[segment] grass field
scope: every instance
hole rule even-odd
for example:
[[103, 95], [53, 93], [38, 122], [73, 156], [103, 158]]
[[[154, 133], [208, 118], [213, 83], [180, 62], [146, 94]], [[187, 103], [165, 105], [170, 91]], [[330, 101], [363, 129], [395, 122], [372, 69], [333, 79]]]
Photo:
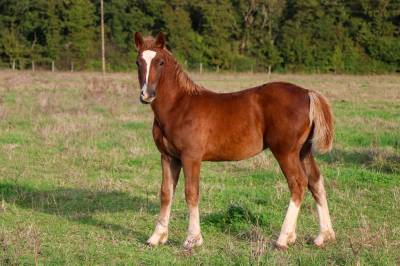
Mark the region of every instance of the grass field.
[[[321, 249], [314, 248], [312, 240], [318, 232], [318, 223], [314, 201], [308, 192], [299, 217], [297, 242], [286, 251], [274, 250], [273, 245], [279, 232], [289, 200], [289, 193], [285, 179], [271, 153], [267, 151], [254, 158], [239, 162], [204, 163], [202, 167], [201, 196], [200, 211], [204, 245], [189, 254], [180, 248], [186, 236], [187, 212], [181, 178], [173, 205], [168, 244], [153, 249], [146, 247], [145, 242], [153, 231], [159, 207], [158, 193], [161, 179], [160, 158], [151, 136], [152, 114], [149, 106], [139, 104], [136, 74], [111, 74], [104, 76], [88, 73], [0, 72], [0, 264], [85, 265], [130, 265], [165, 264], [244, 265], [251, 264], [284, 265], [400, 265], [400, 76], [271, 75], [271, 80], [285, 80], [322, 92], [331, 100], [336, 118], [336, 137], [333, 152], [317, 158], [326, 180], [326, 187], [337, 241]], [[208, 88], [219, 91], [232, 91], [267, 82], [269, 77], [259, 74], [196, 74], [192, 78]]]

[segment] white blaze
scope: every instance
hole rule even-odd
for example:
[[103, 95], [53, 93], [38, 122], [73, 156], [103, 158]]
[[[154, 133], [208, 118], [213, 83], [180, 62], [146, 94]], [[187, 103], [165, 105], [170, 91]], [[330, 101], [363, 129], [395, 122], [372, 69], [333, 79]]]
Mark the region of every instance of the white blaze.
[[154, 57], [156, 56], [156, 52], [154, 51], [148, 50], [144, 50], [142, 54], [142, 58], [145, 60], [146, 64], [146, 79], [144, 84], [142, 88], [143, 93], [147, 96], [147, 88], [148, 80], [150, 69], [151, 62]]

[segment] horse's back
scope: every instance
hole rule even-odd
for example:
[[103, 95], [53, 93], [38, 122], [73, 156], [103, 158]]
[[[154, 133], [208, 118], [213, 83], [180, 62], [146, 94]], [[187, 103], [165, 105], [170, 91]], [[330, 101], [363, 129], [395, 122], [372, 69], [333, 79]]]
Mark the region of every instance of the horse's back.
[[224, 93], [222, 94], [212, 93], [208, 95], [204, 95], [203, 100], [197, 101], [198, 107], [207, 112], [206, 116], [199, 120], [208, 120], [202, 125], [207, 125], [207, 153], [205, 157], [209, 160], [239, 160], [250, 157], [258, 153], [267, 147], [274, 146], [275, 143], [283, 143], [288, 142], [287, 146], [294, 145], [291, 140], [298, 139], [309, 123], [308, 119], [309, 105], [308, 90], [289, 83], [275, 82], [244, 90], [232, 93]]
[[309, 90], [303, 88], [297, 85], [291, 83], [285, 82], [271, 82], [249, 89], [249, 91], [252, 91], [266, 98], [272, 102], [276, 104], [280, 103], [283, 104], [287, 103], [288, 104], [293, 104], [297, 102], [303, 102], [304, 100], [308, 101], [308, 94]]

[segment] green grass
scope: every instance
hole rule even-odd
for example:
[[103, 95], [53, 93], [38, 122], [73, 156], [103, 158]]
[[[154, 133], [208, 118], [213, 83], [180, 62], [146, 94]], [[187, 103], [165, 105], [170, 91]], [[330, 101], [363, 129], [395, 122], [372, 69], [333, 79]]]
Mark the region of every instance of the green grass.
[[[174, 202], [170, 226], [170, 238], [166, 245], [150, 249], [144, 243], [153, 231], [159, 208], [158, 193], [161, 181], [160, 157], [152, 139], [151, 130], [153, 116], [149, 106], [140, 105], [135, 74], [112, 74], [105, 77], [95, 74], [0, 72], [0, 265], [18, 264], [65, 265], [141, 265], [145, 264], [176, 265], [200, 264], [209, 265], [246, 265], [250, 264], [283, 265], [395, 265], [400, 263], [400, 97], [400, 76], [381, 76], [367, 77], [322, 75], [318, 76], [291, 75], [271, 76], [275, 80], [287, 80], [323, 92], [332, 102], [335, 115], [336, 138], [333, 152], [316, 158], [324, 175], [332, 219], [338, 240], [319, 250], [311, 244], [318, 231], [318, 223], [314, 201], [308, 192], [299, 217], [297, 242], [286, 251], [276, 251], [273, 246], [279, 232], [289, 200], [289, 193], [286, 182], [269, 150], [249, 160], [239, 162], [203, 163], [202, 170], [200, 211], [204, 245], [190, 253], [183, 251], [181, 246], [186, 236], [187, 214], [181, 179]], [[236, 90], [267, 82], [267, 75], [202, 74], [193, 77], [205, 86], [220, 91]]]

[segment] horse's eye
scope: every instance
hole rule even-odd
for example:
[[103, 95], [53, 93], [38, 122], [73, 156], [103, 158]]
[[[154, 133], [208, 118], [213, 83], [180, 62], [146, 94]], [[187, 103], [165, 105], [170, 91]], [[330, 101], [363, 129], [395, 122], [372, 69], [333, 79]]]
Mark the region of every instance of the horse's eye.
[[139, 64], [139, 60], [138, 61], [137, 59], [136, 64], [138, 67], [140, 63]]
[[164, 64], [164, 60], [161, 60], [159, 64], [162, 66]]

